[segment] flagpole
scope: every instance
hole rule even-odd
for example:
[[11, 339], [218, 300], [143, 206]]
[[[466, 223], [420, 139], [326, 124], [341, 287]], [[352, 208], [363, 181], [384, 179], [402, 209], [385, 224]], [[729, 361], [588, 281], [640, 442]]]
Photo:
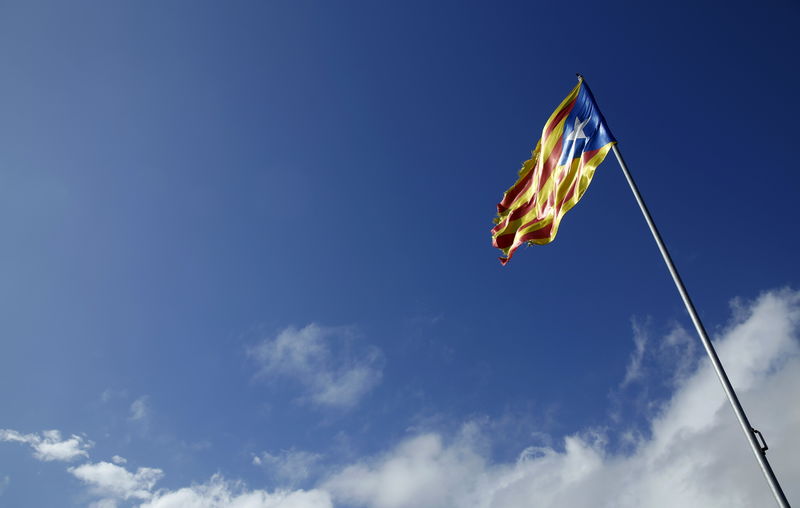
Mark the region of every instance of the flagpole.
[[[767, 446], [760, 432], [751, 426], [709, 337], [666, 247], [662, 238], [616, 144], [612, 148], [622, 170], [654, 238], [700, 338], [745, 435], [778, 504], [782, 508], [791, 508], [775, 475], [766, 457]], [[757, 435], [761, 438], [763, 446], [758, 442]]]

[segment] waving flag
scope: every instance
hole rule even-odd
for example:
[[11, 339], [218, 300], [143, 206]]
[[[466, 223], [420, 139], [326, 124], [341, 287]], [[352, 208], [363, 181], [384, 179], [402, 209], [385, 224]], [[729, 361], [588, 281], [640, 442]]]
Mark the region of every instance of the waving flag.
[[499, 258], [504, 265], [510, 260], [516, 250], [523, 244], [547, 244], [555, 238], [561, 219], [580, 199], [588, 187], [596, 169], [616, 141], [608, 128], [591, 92], [580, 77], [578, 84], [562, 102], [548, 120], [531, 158], [523, 163], [517, 182], [507, 191], [499, 204], [496, 225], [492, 230], [493, 246], [502, 250], [504, 256]]

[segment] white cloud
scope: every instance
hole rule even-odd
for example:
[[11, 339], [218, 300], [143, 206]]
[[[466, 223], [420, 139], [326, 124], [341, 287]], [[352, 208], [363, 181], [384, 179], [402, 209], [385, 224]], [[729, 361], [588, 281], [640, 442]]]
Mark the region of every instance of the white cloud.
[[132, 402], [130, 406], [130, 419], [135, 421], [146, 422], [149, 418], [151, 412], [149, 404], [149, 396], [141, 396]]
[[304, 480], [308, 479], [322, 456], [320, 454], [294, 449], [289, 449], [276, 454], [272, 454], [267, 451], [253, 457], [253, 464], [265, 468], [270, 474], [283, 483], [290, 485], [295, 485]]
[[265, 339], [249, 350], [249, 355], [258, 363], [258, 376], [279, 376], [292, 379], [303, 385], [311, 402], [320, 406], [345, 408], [353, 406], [370, 390], [379, 383], [382, 376], [381, 364], [382, 358], [381, 352], [375, 347], [368, 347], [355, 352], [351, 334], [346, 328], [330, 328], [311, 324], [299, 330], [293, 327], [286, 328], [274, 338]]
[[[571, 506], [659, 508], [686, 506], [738, 508], [773, 505], [773, 499], [714, 374], [706, 360], [679, 379], [675, 393], [650, 422], [646, 437], [633, 431], [631, 452], [625, 453], [613, 450], [605, 433], [587, 431], [564, 438], [563, 449], [536, 446], [523, 451], [515, 463], [492, 463], [474, 431], [466, 432], [449, 441], [437, 433], [426, 433], [409, 439], [383, 455], [358, 462], [332, 475], [323, 485], [338, 500], [350, 505], [377, 508], [538, 508]], [[769, 458], [790, 500], [800, 497], [800, 464], [794, 455], [800, 447], [800, 404], [795, 403], [800, 385], [800, 346], [797, 339], [800, 320], [800, 293], [784, 291], [764, 294], [745, 313], [739, 312], [718, 343], [719, 353], [754, 424], [763, 431], [771, 446]]]
[[276, 491], [272, 493], [262, 490], [247, 490], [241, 483], [225, 481], [221, 476], [215, 475], [206, 483], [183, 488], [173, 491], [158, 492], [149, 502], [142, 504], [140, 508], [333, 508], [329, 493], [319, 490]]
[[349, 466], [325, 483], [324, 488], [333, 493], [336, 499], [358, 506], [367, 506], [379, 508], [421, 507], [487, 506], [481, 498], [488, 493], [489, 484], [484, 479], [490, 468], [472, 440], [473, 436], [468, 432], [447, 447], [439, 434], [423, 434], [408, 440], [377, 460], [367, 461]]
[[101, 498], [90, 505], [91, 508], [116, 508], [118, 501], [141, 501], [140, 508], [333, 508], [330, 495], [322, 490], [277, 490], [271, 493], [264, 490], [246, 488], [242, 482], [227, 481], [219, 475], [215, 475], [206, 483], [174, 490], [164, 489], [156, 490], [155, 485], [164, 475], [160, 469], [152, 468], [140, 468], [134, 473], [120, 466], [107, 462], [85, 464], [67, 469], [70, 473], [89, 486], [91, 493]]
[[121, 465], [127, 463], [127, 459], [118, 455], [114, 455], [111, 460], [114, 464]]
[[90, 487], [91, 491], [97, 495], [112, 499], [120, 499], [124, 500], [133, 499], [148, 500], [152, 495], [152, 490], [155, 485], [163, 476], [162, 470], [156, 468], [142, 467], [133, 473], [122, 467], [108, 462], [97, 462], [84, 464], [76, 467], [72, 467], [67, 470]]
[[89, 441], [85, 441], [83, 437], [76, 435], [72, 435], [66, 439], [62, 439], [61, 433], [57, 430], [42, 431], [41, 435], [35, 433], [29, 434], [22, 434], [17, 431], [8, 429], [0, 429], [0, 441], [25, 443], [32, 447], [36, 458], [43, 461], [72, 461], [79, 457], [88, 457], [87, 449], [94, 445]]

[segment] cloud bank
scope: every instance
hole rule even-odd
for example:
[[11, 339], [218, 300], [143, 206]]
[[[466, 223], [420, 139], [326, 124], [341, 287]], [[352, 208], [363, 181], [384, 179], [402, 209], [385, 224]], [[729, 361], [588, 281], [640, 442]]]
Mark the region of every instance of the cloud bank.
[[218, 475], [214, 475], [207, 483], [183, 488], [173, 491], [166, 491], [156, 494], [152, 500], [141, 505], [141, 508], [333, 508], [329, 493], [319, 490], [311, 490], [277, 491], [270, 493], [264, 490], [248, 490], [239, 483], [227, 481]]
[[263, 340], [247, 351], [257, 364], [259, 377], [282, 377], [291, 379], [303, 386], [310, 402], [318, 406], [348, 408], [356, 405], [361, 398], [381, 381], [382, 373], [382, 355], [379, 349], [371, 346], [355, 351], [351, 332], [346, 328], [322, 327], [313, 323], [301, 329], [289, 327], [280, 332], [276, 337]]
[[[586, 431], [564, 438], [563, 449], [539, 447], [525, 449], [515, 463], [490, 463], [474, 428], [468, 425], [460, 435], [449, 441], [436, 432], [415, 436], [381, 456], [357, 462], [332, 475], [323, 485], [337, 500], [352, 506], [376, 508], [429, 508], [440, 507], [475, 508], [625, 507], [665, 508], [679, 506], [695, 506], [729, 508], [774, 505], [774, 501], [709, 363], [701, 360], [698, 367], [677, 379], [677, 390], [650, 422], [647, 433], [632, 433], [632, 452], [612, 452], [605, 432]], [[800, 463], [795, 459], [800, 446], [800, 404], [796, 404], [800, 383], [800, 357], [797, 337], [800, 318], [800, 293], [782, 291], [764, 294], [749, 307], [740, 309], [717, 343], [719, 353], [754, 424], [765, 434], [772, 450], [769, 457], [790, 500], [800, 497]], [[663, 341], [676, 341], [674, 331]]]

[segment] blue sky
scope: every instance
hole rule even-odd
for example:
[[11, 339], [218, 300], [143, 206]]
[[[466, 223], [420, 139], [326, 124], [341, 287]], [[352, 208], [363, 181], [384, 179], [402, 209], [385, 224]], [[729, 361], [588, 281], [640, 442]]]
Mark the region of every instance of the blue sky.
[[[797, 172], [792, 150], [800, 104], [796, 98], [799, 6], [792, 2], [626, 5], [622, 3], [328, 2], [5, 2], [0, 7], [0, 229], [3, 233], [0, 296], [0, 504], [11, 506], [130, 506], [377, 507], [581, 506], [607, 499], [608, 506], [769, 505], [770, 494], [719, 390], [710, 379], [684, 309], [615, 160], [606, 160], [580, 204], [566, 216], [553, 245], [521, 249], [507, 267], [500, 266], [488, 235], [497, 202], [534, 146], [546, 118], [576, 82], [575, 71], [585, 75], [713, 337], [754, 424], [766, 434], [773, 463], [790, 500], [800, 497], [797, 426], [798, 368]], [[697, 443], [687, 451], [673, 436]]]

